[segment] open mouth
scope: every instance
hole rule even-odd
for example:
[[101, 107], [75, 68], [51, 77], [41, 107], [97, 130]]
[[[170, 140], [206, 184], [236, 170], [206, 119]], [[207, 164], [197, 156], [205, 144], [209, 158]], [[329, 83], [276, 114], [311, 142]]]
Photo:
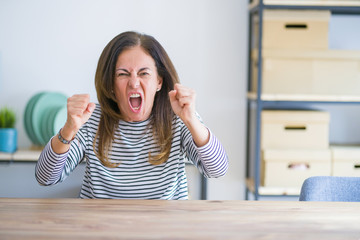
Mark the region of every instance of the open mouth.
[[137, 93], [134, 93], [130, 95], [129, 101], [131, 109], [135, 112], [137, 112], [141, 107], [142, 103], [142, 99], [141, 94]]

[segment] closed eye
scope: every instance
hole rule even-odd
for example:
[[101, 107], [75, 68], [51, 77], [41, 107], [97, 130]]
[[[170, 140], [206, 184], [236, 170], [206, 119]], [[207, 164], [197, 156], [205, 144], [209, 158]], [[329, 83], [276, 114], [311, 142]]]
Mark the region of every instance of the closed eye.
[[117, 77], [124, 76], [129, 76], [130, 74], [131, 73], [127, 70], [122, 68], [120, 68], [116, 69], [116, 73], [115, 71]]
[[151, 75], [151, 70], [147, 67], [143, 67], [145, 68], [141, 68], [138, 72], [138, 75], [141, 76], [147, 76]]
[[117, 76], [128, 76], [130, 74], [126, 73], [118, 73]]
[[147, 72], [140, 72], [139, 75], [142, 76], [151, 75]]
[[117, 71], [116, 73], [116, 77], [123, 77], [130, 76], [130, 73], [129, 72], [121, 71]]

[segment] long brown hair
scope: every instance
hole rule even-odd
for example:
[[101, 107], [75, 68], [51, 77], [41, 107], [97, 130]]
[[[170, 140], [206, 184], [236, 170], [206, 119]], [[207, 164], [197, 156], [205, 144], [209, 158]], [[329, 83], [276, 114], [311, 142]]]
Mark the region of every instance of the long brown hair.
[[156, 93], [152, 110], [150, 123], [153, 128], [153, 135], [160, 149], [160, 153], [153, 155], [149, 152], [149, 163], [156, 165], [166, 162], [170, 153], [172, 137], [172, 121], [174, 114], [169, 99], [168, 92], [174, 89], [174, 84], [180, 82], [177, 73], [169, 57], [164, 49], [154, 37], [144, 34], [129, 31], [120, 34], [111, 40], [104, 49], [99, 59], [95, 76], [95, 84], [98, 100], [102, 110], [98, 129], [93, 144], [94, 151], [104, 166], [111, 167], [115, 167], [120, 164], [111, 162], [108, 155], [114, 138], [114, 133], [120, 119], [125, 119], [119, 108], [113, 90], [115, 78], [115, 70], [118, 57], [124, 50], [136, 46], [140, 46], [154, 59], [158, 74], [163, 80], [162, 86], [160, 91]]

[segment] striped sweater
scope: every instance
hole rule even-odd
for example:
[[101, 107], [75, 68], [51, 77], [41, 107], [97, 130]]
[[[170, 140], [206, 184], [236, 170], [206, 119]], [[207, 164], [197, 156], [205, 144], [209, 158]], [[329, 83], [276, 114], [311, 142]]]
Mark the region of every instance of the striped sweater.
[[120, 120], [116, 130], [111, 152], [109, 154], [112, 162], [121, 163], [115, 168], [105, 167], [96, 156], [93, 150], [93, 142], [98, 126], [101, 113], [100, 105], [97, 105], [91, 117], [81, 128], [78, 132], [75, 139], [71, 144], [69, 151], [63, 154], [56, 154], [51, 147], [51, 141], [47, 144], [42, 152], [36, 165], [35, 177], [41, 185], [53, 185], [65, 180], [81, 161], [86, 161], [86, 169], [80, 194], [81, 198], [158, 199], [188, 199], [187, 181], [185, 171], [185, 165], [186, 159], [194, 164], [205, 177], [219, 177], [225, 174], [228, 168], [228, 160], [225, 150], [215, 136], [210, 131], [210, 140], [205, 146], [199, 147], [195, 145], [190, 132], [178, 116], [174, 117], [172, 124], [173, 136], [171, 150], [169, 158], [165, 163], [158, 165], [151, 165], [148, 161], [148, 152], [155, 154], [160, 151], [153, 138], [152, 130], [149, 126], [150, 119], [140, 122], [128, 122]]

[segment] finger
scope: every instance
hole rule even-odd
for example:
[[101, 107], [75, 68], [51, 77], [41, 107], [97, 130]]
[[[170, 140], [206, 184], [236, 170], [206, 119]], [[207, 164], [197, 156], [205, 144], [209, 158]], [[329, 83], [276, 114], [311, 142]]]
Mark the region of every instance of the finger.
[[176, 90], [176, 97], [179, 98], [183, 96], [186, 96], [186, 87], [185, 87], [182, 85], [177, 83], [176, 85], [175, 83], [174, 90]]
[[177, 87], [177, 97], [178, 99], [184, 97], [188, 97], [194, 95], [194, 93], [195, 93], [193, 89], [180, 85], [178, 86]]
[[91, 102], [88, 104], [87, 111], [87, 112], [92, 113], [94, 110], [96, 105], [94, 105], [96, 104]]
[[68, 99], [75, 105], [73, 106], [78, 106], [78, 107], [82, 106], [83, 107], [87, 107], [87, 103], [88, 104], [90, 100], [90, 96], [87, 94], [82, 94], [78, 95], [74, 95]]
[[95, 103], [89, 103], [86, 109], [83, 113], [82, 118], [85, 123], [88, 119], [89, 119], [95, 108]]
[[187, 88], [183, 88], [178, 90], [176, 95], [176, 99], [183, 101], [181, 102], [194, 101], [195, 97], [195, 91], [191, 89]]
[[175, 114], [179, 114], [180, 109], [181, 111], [181, 105], [180, 107], [179, 102], [177, 98], [176, 99], [177, 90], [173, 90], [169, 92], [169, 96], [170, 102], [172, 109], [173, 110]]
[[83, 99], [88, 99], [88, 100], [90, 99], [90, 95], [88, 94], [76, 94], [72, 96], [68, 99], [70, 99], [74, 101], [81, 101]]
[[179, 103], [182, 107], [186, 105], [191, 105], [193, 102], [193, 97], [191, 96], [187, 97], [183, 97], [179, 99], [178, 100]]
[[83, 113], [87, 108], [89, 103], [90, 97], [88, 94], [80, 94], [78, 95], [73, 95], [72, 97], [68, 98], [67, 106], [68, 108], [68, 112], [72, 113], [70, 114], [82, 115]]
[[176, 83], [174, 86], [174, 90], [178, 90], [178, 88], [182, 86], [180, 83]]
[[177, 94], [177, 90], [172, 90], [169, 92], [169, 96], [170, 102], [173, 102], [177, 100], [176, 96]]

